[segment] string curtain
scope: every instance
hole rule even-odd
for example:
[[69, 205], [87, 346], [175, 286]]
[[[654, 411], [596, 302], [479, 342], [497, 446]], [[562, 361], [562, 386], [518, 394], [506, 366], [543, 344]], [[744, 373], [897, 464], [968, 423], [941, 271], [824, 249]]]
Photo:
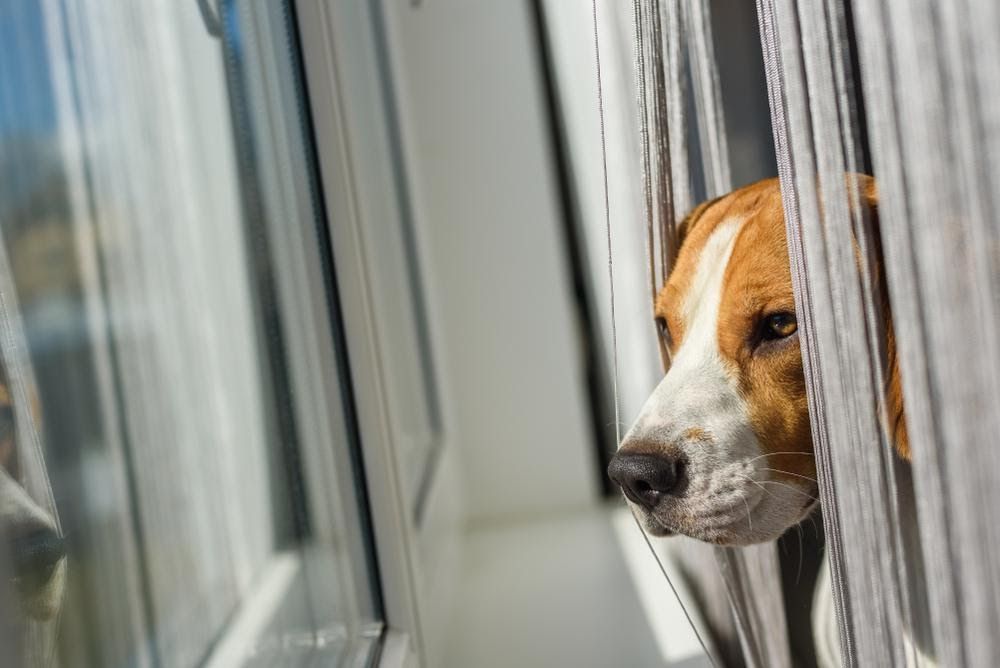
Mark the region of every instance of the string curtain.
[[[1000, 274], [1000, 259], [997, 255], [1000, 176], [995, 168], [1000, 155], [1000, 95], [1000, 9], [992, 2], [924, 2], [859, 2], [855, 8], [864, 94], [869, 110], [874, 170], [881, 179], [884, 198], [882, 230], [890, 293], [897, 325], [907, 419], [910, 431], [916, 502], [934, 653], [939, 665], [996, 665], [1000, 660], [1000, 585], [998, 555], [1000, 531], [990, 510], [1000, 471], [991, 443], [1000, 427], [1000, 349], [996, 288]], [[865, 21], [880, 20], [889, 35], [876, 36]], [[965, 323], [957, 340], [942, 320]]]
[[[819, 584], [814, 622], [820, 641], [818, 661], [826, 665], [998, 665], [1000, 650], [994, 632], [1000, 620], [1000, 589], [995, 562], [1000, 533], [988, 510], [1000, 467], [989, 446], [1000, 422], [998, 303], [997, 205], [1000, 194], [996, 165], [1000, 152], [1000, 12], [993, 3], [884, 0], [758, 0], [757, 7], [777, 160], [782, 189], [827, 540], [828, 574]], [[730, 190], [724, 124], [718, 109], [718, 77], [705, 3], [641, 2], [634, 2], [638, 103], [651, 294], [656, 295], [677, 249], [672, 225], [692, 204], [691, 184], [700, 176], [708, 197]], [[789, 660], [782, 610], [773, 545], [716, 552], [748, 665], [781, 665]], [[894, 450], [898, 430], [887, 393], [893, 355], [899, 361], [912, 465]], [[694, 126], [699, 154], [691, 148], [689, 128]], [[822, 635], [834, 632], [836, 643], [824, 646]], [[707, 582], [712, 576], [701, 568], [694, 577]], [[873, 171], [875, 183], [857, 175]]]
[[[994, 3], [877, 0], [827, 1], [759, 0], [758, 5], [787, 226], [827, 537], [834, 616], [840, 643], [826, 660], [848, 666], [887, 665], [993, 666], [999, 662], [1000, 580], [996, 554], [1000, 535], [991, 509], [1000, 469], [991, 444], [1000, 425], [1000, 343], [997, 313], [997, 208], [1000, 185], [995, 167], [1000, 153], [1000, 11]], [[891, 317], [898, 353], [912, 466], [895, 455], [886, 398], [888, 313]], [[863, 206], [863, 188], [844, 174], [865, 170], [868, 146], [879, 197], [874, 213]]]
[[761, 4], [760, 17], [769, 68], [776, 143], [806, 371], [837, 622], [842, 630], [840, 656], [847, 665], [905, 665], [912, 650], [903, 644], [904, 616], [910, 612], [904, 572], [899, 568], [903, 547], [894, 452], [878, 406], [886, 380], [885, 352], [886, 322], [880, 322], [874, 271], [876, 262], [871, 215], [865, 218], [860, 181], [845, 178], [845, 173], [860, 171], [861, 149], [852, 119], [858, 118], [849, 90], [852, 79], [843, 13], [829, 17], [829, 6], [804, 8], [796, 18], [791, 2], [775, 8]]
[[[633, 9], [636, 86], [639, 116], [640, 148], [651, 306], [666, 280], [677, 251], [676, 223], [697, 204], [696, 186], [707, 199], [724, 194], [733, 188], [727, 138], [708, 0], [634, 0]], [[682, 543], [669, 551], [660, 544], [661, 558], [677, 558], [698, 592], [721, 656], [729, 663], [744, 662], [749, 666], [792, 666], [777, 548], [774, 543], [738, 548], [714, 548], [693, 541], [677, 539]], [[742, 657], [726, 646], [734, 627]], [[728, 616], [719, 604], [718, 598], [724, 595], [729, 605]]]

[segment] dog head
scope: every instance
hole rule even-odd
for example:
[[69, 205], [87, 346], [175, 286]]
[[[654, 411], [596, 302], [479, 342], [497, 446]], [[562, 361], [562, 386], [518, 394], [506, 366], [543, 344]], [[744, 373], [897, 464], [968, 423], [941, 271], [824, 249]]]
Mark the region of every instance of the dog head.
[[14, 408], [6, 380], [0, 372], [0, 544], [5, 550], [0, 556], [0, 563], [11, 580], [9, 590], [18, 603], [17, 608], [24, 617], [38, 621], [46, 621], [55, 615], [61, 603], [65, 574], [64, 545], [53, 517], [36, 502], [19, 482], [20, 464], [16, 440], [16, 421]]
[[[609, 475], [619, 484], [651, 534], [663, 536], [678, 532], [715, 544], [743, 545], [773, 540], [809, 515], [818, 497], [805, 379], [800, 349], [781, 195], [778, 180], [771, 178], [699, 206], [680, 226], [681, 244], [673, 269], [655, 304], [656, 322], [670, 368], [647, 401], [609, 466]], [[874, 182], [870, 177], [855, 177], [862, 199], [874, 216], [876, 201]], [[895, 385], [897, 412], [902, 412], [894, 350], [890, 350], [890, 399]], [[895, 420], [897, 430], [905, 429], [900, 419]]]

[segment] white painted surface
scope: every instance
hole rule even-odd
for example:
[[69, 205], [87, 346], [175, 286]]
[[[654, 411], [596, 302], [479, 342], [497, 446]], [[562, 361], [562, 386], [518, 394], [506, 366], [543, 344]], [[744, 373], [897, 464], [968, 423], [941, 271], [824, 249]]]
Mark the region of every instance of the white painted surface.
[[385, 7], [407, 172], [415, 213], [426, 291], [435, 298], [432, 334], [436, 339], [438, 373], [446, 394], [446, 428], [459, 456], [468, 517], [472, 522], [584, 506], [596, 499], [595, 453], [587, 423], [582, 366], [578, 348], [552, 153], [552, 139], [547, 133], [540, 65], [529, 3], [488, 0], [435, 0], [416, 3], [386, 0]]
[[[656, 341], [647, 268], [645, 217], [642, 208], [642, 189], [637, 108], [632, 61], [631, 13], [632, 3], [615, 0], [598, 0], [610, 210], [615, 281], [620, 405], [624, 432], [663, 375]], [[611, 347], [610, 290], [606, 272], [608, 255], [604, 201], [599, 116], [596, 97], [597, 84], [591, 2], [543, 0], [555, 69], [581, 217], [586, 259], [594, 275], [595, 302], [599, 305], [600, 331], [604, 335], [608, 378], [612, 371]]]
[[[615, 666], [638, 668], [669, 665], [644, 613], [607, 509], [600, 508], [581, 513], [559, 515], [536, 521], [480, 528], [469, 532], [465, 547], [466, 564], [461, 574], [462, 608], [453, 623], [445, 668], [549, 668], [567, 666], [578, 668], [604, 668]], [[684, 629], [668, 619], [666, 642], [671, 657], [682, 657], [690, 643], [684, 636]], [[662, 582], [646, 582], [656, 597], [665, 593]], [[642, 561], [642, 554], [629, 556], [631, 561]], [[648, 550], [645, 558], [656, 567]]]
[[611, 521], [628, 566], [629, 573], [662, 657], [667, 664], [689, 662], [694, 666], [699, 659], [708, 666], [709, 662], [703, 651], [698, 636], [688, 622], [684, 612], [685, 607], [707, 642], [709, 637], [705, 623], [700, 616], [693, 596], [686, 584], [670, 549], [670, 541], [656, 540], [654, 544], [665, 571], [676, 589], [677, 597], [672, 594], [657, 561], [643, 537], [637, 524], [627, 509], [619, 508], [612, 514]]

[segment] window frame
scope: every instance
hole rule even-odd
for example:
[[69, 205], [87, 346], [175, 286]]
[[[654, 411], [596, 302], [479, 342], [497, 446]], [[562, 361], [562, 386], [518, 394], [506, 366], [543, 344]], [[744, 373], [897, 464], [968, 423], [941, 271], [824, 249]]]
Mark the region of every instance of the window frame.
[[[357, 180], [365, 177], [357, 152], [383, 149], [374, 160], [387, 161], [386, 180], [377, 190], [398, 196], [406, 207], [406, 165], [392, 111], [388, 76], [381, 3], [330, 3], [319, 0], [298, 0], [294, 2], [323, 197], [326, 203], [330, 250], [333, 258], [368, 488], [371, 517], [387, 627], [379, 662], [381, 666], [439, 665], [452, 598], [448, 581], [457, 570], [460, 511], [454, 448], [449, 447], [447, 403], [442, 396], [438, 404], [439, 433], [418, 500], [407, 498], [400, 444], [402, 438], [393, 421], [392, 375], [386, 364], [386, 323], [379, 319], [374, 260], [366, 215], [371, 209]], [[365, 134], [357, 120], [373, 117], [381, 142], [379, 147], [359, 146]], [[419, 231], [411, 229], [409, 253], [420, 256]], [[435, 340], [429, 331], [426, 354], [433, 361]], [[401, 226], [413, 222], [400, 215]], [[433, 304], [423, 304], [432, 313]]]

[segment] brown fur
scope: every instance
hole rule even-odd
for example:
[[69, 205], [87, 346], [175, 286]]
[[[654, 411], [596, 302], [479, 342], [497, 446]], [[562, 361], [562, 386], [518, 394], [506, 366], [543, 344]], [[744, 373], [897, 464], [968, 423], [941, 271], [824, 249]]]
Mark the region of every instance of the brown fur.
[[795, 309], [780, 190], [776, 180], [768, 180], [741, 190], [737, 210], [730, 213], [745, 220], [736, 238], [724, 279], [717, 334], [721, 353], [741, 380], [742, 394], [750, 409], [751, 423], [768, 457], [765, 466], [777, 472], [787, 472], [790, 478], [815, 478], [815, 458], [791, 453], [811, 453], [812, 449], [805, 381], [797, 335], [782, 340], [760, 343], [754, 339], [762, 318], [775, 313], [794, 313]]
[[901, 375], [896, 346], [892, 315], [884, 270], [883, 252], [879, 230], [879, 214], [877, 185], [873, 177], [866, 175], [854, 175], [848, 177], [849, 187], [857, 187], [862, 204], [866, 208], [873, 233], [871, 237], [874, 244], [874, 263], [875, 286], [882, 313], [883, 323], [886, 333], [886, 386], [884, 390], [884, 420], [888, 435], [902, 458], [909, 461], [911, 454], [904, 410]]
[[[739, 218], [744, 222], [736, 238], [725, 276], [717, 331], [720, 353], [741, 381], [742, 394], [750, 409], [753, 428], [768, 457], [767, 467], [789, 479], [816, 478], [813, 453], [804, 375], [798, 335], [761, 344], [753, 338], [762, 318], [778, 312], [795, 313], [782, 201], [778, 179], [767, 179], [697, 207], [679, 227], [680, 250], [669, 279], [657, 298], [656, 315], [665, 319], [670, 333], [672, 353], [682, 343], [686, 327], [680, 316], [680, 304], [693, 279], [701, 251], [718, 225], [726, 219]], [[887, 429], [901, 457], [910, 458], [894, 333], [879, 260], [875, 261], [877, 285], [884, 307], [887, 361], [886, 414]], [[856, 176], [862, 203], [869, 211], [871, 221], [877, 225], [877, 192], [872, 177]], [[875, 233], [877, 258], [882, 257]]]

